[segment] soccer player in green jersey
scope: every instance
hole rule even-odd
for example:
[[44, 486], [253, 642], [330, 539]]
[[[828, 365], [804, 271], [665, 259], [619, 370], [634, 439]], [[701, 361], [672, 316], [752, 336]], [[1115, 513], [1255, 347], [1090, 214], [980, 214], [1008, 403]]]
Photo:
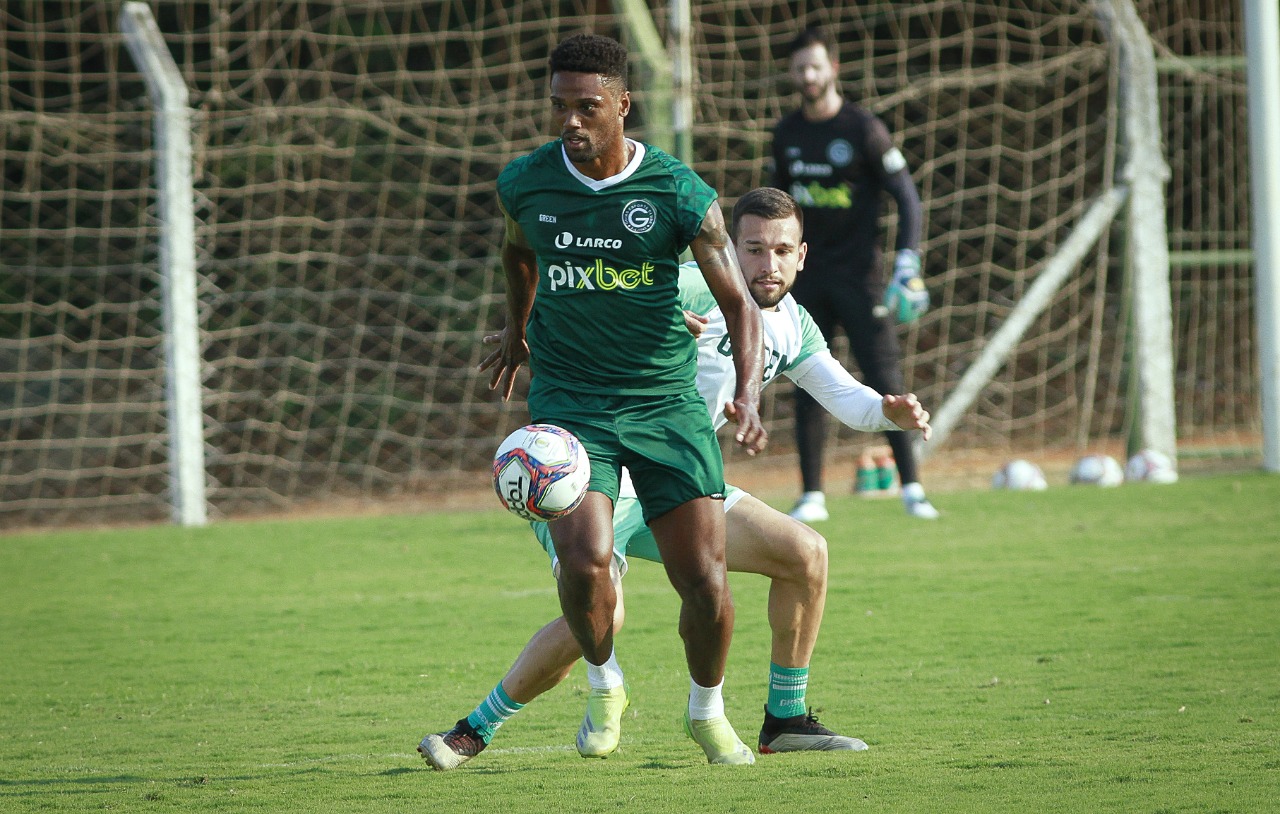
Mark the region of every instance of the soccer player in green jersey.
[[[832, 732], [805, 710], [810, 661], [824, 610], [827, 572], [827, 545], [822, 535], [731, 485], [725, 501], [728, 569], [761, 574], [770, 577], [769, 621], [773, 634], [768, 693], [758, 745], [761, 753], [819, 750], [864, 750], [864, 741]], [[765, 384], [783, 375], [807, 390], [844, 423], [859, 430], [918, 429], [929, 435], [929, 415], [912, 395], [884, 397], [853, 379], [830, 353], [820, 331], [788, 293], [804, 263], [806, 246], [802, 241], [802, 213], [795, 201], [781, 190], [761, 188], [743, 195], [733, 210], [733, 236], [740, 265], [752, 296], [763, 309], [766, 359]], [[447, 732], [426, 736], [419, 747], [425, 759], [438, 770], [454, 769], [483, 750], [503, 723], [534, 698], [566, 678], [580, 653], [563, 617], [544, 626], [532, 637], [506, 675], [474, 711]], [[735, 378], [724, 316], [698, 274], [685, 271], [681, 278], [681, 297], [689, 330], [698, 335], [698, 387], [710, 414], [721, 427], [727, 420], [721, 408], [730, 401]], [[604, 756], [617, 749], [627, 697], [620, 672], [607, 687], [592, 681], [587, 713], [576, 744], [584, 756]], [[614, 629], [622, 624], [621, 580], [629, 556], [661, 562], [662, 557], [639, 515], [636, 499], [624, 485], [613, 518], [619, 596]], [[556, 567], [556, 551], [545, 524], [534, 523], [535, 533]]]
[[682, 604], [679, 623], [691, 679], [686, 729], [713, 764], [750, 764], [755, 759], [724, 716], [722, 685], [734, 615], [724, 560], [723, 464], [715, 432], [695, 385], [696, 347], [679, 307], [678, 256], [687, 246], [728, 320], [737, 368], [735, 395], [730, 408], [737, 425], [737, 441], [753, 454], [767, 442], [757, 409], [762, 368], [761, 317], [744, 284], [714, 192], [691, 169], [656, 148], [624, 137], [623, 126], [630, 109], [626, 49], [614, 40], [596, 35], [576, 35], [561, 42], [550, 55], [550, 104], [559, 138], [510, 163], [498, 177], [499, 202], [507, 220], [502, 259], [507, 281], [507, 326], [498, 349], [481, 366], [492, 371], [491, 386], [509, 398], [518, 368], [528, 362], [532, 376], [527, 405], [533, 422], [559, 425], [578, 436], [592, 458], [589, 490], [577, 510], [548, 526], [560, 564], [559, 592], [562, 611], [596, 684], [609, 684], [620, 672], [614, 658], [613, 510], [624, 465], [629, 470], [647, 522]]

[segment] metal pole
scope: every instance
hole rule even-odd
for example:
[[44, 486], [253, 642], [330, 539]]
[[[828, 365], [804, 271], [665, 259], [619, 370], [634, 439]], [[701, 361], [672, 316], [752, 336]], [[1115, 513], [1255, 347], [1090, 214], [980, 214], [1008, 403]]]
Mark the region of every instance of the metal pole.
[[145, 78], [153, 104], [160, 221], [160, 256], [170, 462], [170, 498], [173, 522], [186, 526], [203, 526], [207, 521], [199, 333], [197, 308], [191, 130], [188, 91], [175, 62], [165, 44], [149, 6], [142, 2], [125, 2], [118, 20], [132, 57]]
[[1280, 473], [1280, 9], [1275, 0], [1244, 0], [1245, 35], [1247, 58], [1252, 234], [1256, 302], [1255, 309], [1259, 347], [1264, 470]]
[[673, 116], [675, 156], [689, 166], [693, 160], [693, 74], [691, 5], [689, 0], [671, 0], [670, 11], [670, 36], [674, 69], [673, 80]]

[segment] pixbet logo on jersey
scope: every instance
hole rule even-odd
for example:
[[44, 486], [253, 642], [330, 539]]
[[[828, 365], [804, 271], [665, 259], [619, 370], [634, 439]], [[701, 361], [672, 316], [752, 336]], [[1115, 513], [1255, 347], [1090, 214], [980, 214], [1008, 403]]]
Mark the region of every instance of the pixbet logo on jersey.
[[569, 289], [576, 289], [610, 291], [617, 289], [632, 290], [642, 286], [650, 286], [654, 284], [653, 275], [654, 267], [652, 263], [646, 262], [642, 263], [640, 269], [615, 269], [605, 265], [603, 259], [596, 259], [594, 263], [584, 266], [577, 266], [570, 263], [548, 265], [547, 272], [551, 292]]

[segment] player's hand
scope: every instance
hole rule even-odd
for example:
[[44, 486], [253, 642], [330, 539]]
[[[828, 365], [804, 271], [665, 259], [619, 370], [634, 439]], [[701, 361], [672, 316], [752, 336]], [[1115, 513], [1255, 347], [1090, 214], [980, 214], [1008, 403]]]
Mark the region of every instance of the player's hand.
[[896, 253], [893, 278], [885, 293], [884, 304], [890, 313], [894, 315], [899, 323], [912, 323], [929, 310], [930, 298], [921, 276], [921, 260], [918, 253], [909, 249], [903, 249]]
[[486, 345], [498, 345], [499, 347], [487, 356], [477, 367], [481, 371], [493, 368], [489, 388], [500, 392], [503, 400], [509, 400], [514, 387], [516, 374], [521, 366], [526, 363], [529, 357], [529, 348], [523, 337], [515, 340], [507, 327], [498, 334], [486, 335], [481, 342]]
[[690, 334], [696, 339], [705, 331], [706, 327], [709, 323], [709, 318], [705, 316], [697, 314], [689, 310], [683, 310], [685, 325]]
[[723, 412], [728, 421], [737, 422], [736, 442], [745, 449], [748, 455], [754, 455], [767, 447], [768, 435], [758, 414], [758, 405], [739, 399], [725, 404]]
[[901, 430], [922, 430], [924, 440], [929, 440], [931, 436], [930, 413], [919, 403], [914, 393], [904, 395], [883, 395], [882, 400], [882, 410], [886, 418], [895, 423]]

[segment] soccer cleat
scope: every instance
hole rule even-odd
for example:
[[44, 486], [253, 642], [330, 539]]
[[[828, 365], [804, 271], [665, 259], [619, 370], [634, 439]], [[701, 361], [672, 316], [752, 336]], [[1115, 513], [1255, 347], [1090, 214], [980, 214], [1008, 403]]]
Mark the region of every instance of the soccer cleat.
[[809, 523], [825, 521], [829, 519], [829, 514], [825, 507], [825, 495], [821, 492], [805, 492], [790, 511], [789, 516], [803, 523]]
[[456, 768], [484, 750], [487, 744], [465, 719], [461, 719], [449, 732], [427, 735], [416, 749], [435, 770], [445, 771]]
[[751, 751], [740, 739], [724, 715], [712, 719], [693, 721], [686, 711], [684, 721], [686, 733], [702, 748], [707, 757], [709, 763], [719, 765], [750, 765], [755, 763], [755, 756]]
[[937, 519], [941, 514], [930, 504], [925, 495], [923, 487], [917, 482], [903, 485], [902, 492], [902, 498], [906, 512], [916, 518], [931, 520]]
[[813, 711], [785, 719], [771, 715], [766, 705], [764, 723], [761, 730], [758, 745], [760, 754], [771, 754], [783, 752], [848, 750], [853, 751], [863, 751], [869, 748], [865, 742], [859, 739], [840, 735], [822, 726]]
[[592, 758], [606, 758], [618, 749], [620, 740], [620, 725], [623, 712], [628, 708], [630, 701], [626, 686], [604, 690], [592, 688], [588, 697], [586, 714], [577, 736], [577, 748], [581, 757]]
[[925, 498], [912, 498], [904, 497], [903, 501], [907, 513], [917, 518], [931, 520], [938, 519], [940, 515], [939, 511]]

